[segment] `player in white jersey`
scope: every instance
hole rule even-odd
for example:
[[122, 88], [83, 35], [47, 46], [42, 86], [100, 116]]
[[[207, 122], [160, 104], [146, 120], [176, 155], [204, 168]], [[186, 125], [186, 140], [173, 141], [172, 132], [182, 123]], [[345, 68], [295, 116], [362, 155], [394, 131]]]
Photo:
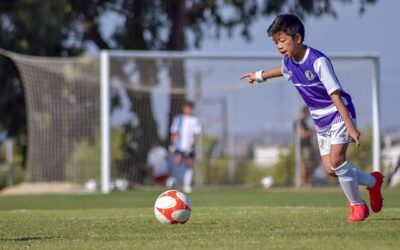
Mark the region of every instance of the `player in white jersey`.
[[182, 108], [182, 113], [175, 116], [171, 125], [170, 131], [171, 135], [171, 143], [174, 149], [174, 160], [175, 166], [179, 166], [182, 162], [185, 163], [185, 169], [183, 183], [183, 190], [188, 193], [190, 193], [192, 189], [191, 186], [192, 180], [193, 166], [195, 154], [195, 145], [197, 138], [201, 131], [201, 126], [199, 121], [197, 117], [192, 114], [193, 108], [193, 103], [189, 101], [185, 101]]
[[383, 181], [383, 176], [380, 172], [366, 173], [349, 163], [346, 158], [346, 154], [349, 143], [353, 141], [359, 146], [360, 133], [355, 124], [356, 115], [351, 96], [344, 91], [336, 76], [329, 58], [319, 51], [304, 44], [304, 26], [298, 17], [288, 14], [278, 16], [268, 29], [268, 35], [272, 37], [277, 49], [283, 56], [282, 64], [270, 70], [247, 73], [242, 78], [246, 78], [249, 83], [262, 82], [270, 78], [282, 76], [293, 83], [309, 109], [315, 125], [323, 163], [327, 173], [338, 178], [341, 186], [350, 204], [350, 216], [346, 219], [350, 222], [365, 220], [369, 214], [368, 206], [361, 198], [358, 184], [366, 186], [369, 192], [371, 209], [375, 212], [379, 212], [382, 208], [383, 200], [381, 193], [381, 188]]

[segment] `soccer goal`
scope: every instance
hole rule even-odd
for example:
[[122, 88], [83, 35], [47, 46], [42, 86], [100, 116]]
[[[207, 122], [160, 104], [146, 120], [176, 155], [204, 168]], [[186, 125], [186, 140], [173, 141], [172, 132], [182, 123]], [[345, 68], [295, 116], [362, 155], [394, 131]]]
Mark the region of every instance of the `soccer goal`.
[[[121, 68], [131, 77], [126, 83], [135, 95], [146, 95], [151, 105], [151, 112], [157, 123], [157, 134], [164, 139], [168, 139], [168, 128], [172, 111], [178, 112], [177, 100], [188, 98], [196, 102], [196, 111], [203, 124], [203, 136], [198, 145], [199, 151], [198, 160], [204, 162], [223, 156], [227, 156], [222, 173], [218, 171], [218, 160], [208, 164], [200, 164], [204, 168], [201, 176], [197, 175], [197, 183], [214, 184], [213, 178], [216, 174], [218, 179], [224, 179], [223, 183], [235, 183], [237, 176], [243, 173], [242, 159], [254, 154], [255, 147], [264, 147], [268, 153], [260, 156], [261, 165], [272, 165], [281, 154], [273, 150], [296, 141], [297, 136], [292, 126], [296, 119], [302, 103], [293, 87], [282, 79], [275, 79], [266, 84], [251, 86], [239, 80], [240, 75], [249, 71], [279, 65], [281, 59], [280, 55], [203, 53], [181, 52], [102, 51], [101, 56], [102, 86], [102, 98], [111, 100], [109, 92], [117, 81], [121, 87]], [[358, 123], [361, 130], [368, 128], [372, 129], [372, 168], [377, 171], [380, 165], [379, 88], [379, 56], [371, 54], [348, 54], [344, 55], [331, 55], [338, 75], [345, 89], [351, 93], [358, 111]], [[102, 112], [103, 150], [102, 155], [103, 191], [107, 192], [110, 179], [111, 152], [108, 138], [110, 129], [109, 106], [107, 101], [103, 101]], [[299, 158], [297, 153], [295, 166], [289, 166], [295, 169], [295, 183], [299, 186]]]
[[[118, 179], [124, 179], [136, 185], [146, 185], [152, 182], [146, 160], [148, 152], [155, 142], [167, 148], [169, 140], [169, 128], [173, 116], [180, 112], [181, 105], [186, 98], [195, 103], [195, 113], [201, 120], [203, 131], [196, 148], [195, 183], [199, 185], [240, 184], [258, 185], [262, 176], [258, 176], [286, 156], [290, 145], [297, 145], [294, 125], [303, 104], [293, 86], [282, 78], [272, 80], [266, 83], [250, 85], [239, 79], [243, 73], [280, 65], [281, 57], [275, 54], [175, 52], [113, 51], [101, 51], [101, 57], [58, 58], [30, 57], [7, 52], [19, 69], [24, 85], [28, 114], [28, 131], [29, 135], [27, 167], [29, 179], [33, 181], [52, 181], [57, 180], [81, 183], [94, 180], [101, 184], [102, 193], [109, 193]], [[379, 75], [379, 56], [372, 54], [328, 54], [332, 60], [337, 74], [344, 88], [352, 95], [357, 111], [358, 126], [362, 132], [369, 129], [372, 133], [371, 154], [364, 157], [371, 159], [371, 168], [378, 171], [380, 162]], [[294, 183], [298, 183], [298, 158], [285, 163], [284, 167], [293, 172]], [[283, 185], [293, 182], [282, 180]]]

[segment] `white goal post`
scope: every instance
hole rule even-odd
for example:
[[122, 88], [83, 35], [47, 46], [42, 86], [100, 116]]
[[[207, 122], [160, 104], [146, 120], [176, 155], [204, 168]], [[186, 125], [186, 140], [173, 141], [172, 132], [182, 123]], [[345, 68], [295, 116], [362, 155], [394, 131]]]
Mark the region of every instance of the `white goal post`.
[[[274, 54], [259, 53], [255, 54], [247, 53], [216, 53], [194, 52], [175, 52], [153, 51], [135, 51], [103, 50], [100, 57], [101, 97], [101, 136], [102, 140], [101, 149], [101, 167], [102, 171], [101, 178], [101, 189], [103, 193], [109, 193], [111, 190], [111, 163], [110, 152], [111, 148], [110, 143], [110, 92], [110, 60], [114, 58], [155, 59], [170, 59], [195, 60], [199, 61], [206, 60], [222, 60], [226, 61], [237, 60], [243, 60], [247, 61], [256, 60], [272, 60], [281, 61], [281, 56]], [[328, 54], [332, 60], [348, 61], [346, 60], [357, 61], [369, 61], [373, 63], [371, 78], [371, 90], [372, 132], [372, 167], [374, 171], [378, 171], [380, 167], [381, 150], [380, 145], [380, 102], [379, 98], [380, 80], [380, 59], [378, 54], [370, 53], [348, 53], [344, 54]], [[299, 159], [297, 159], [296, 176], [296, 186], [299, 186]], [[239, 74], [244, 72], [237, 72]]]

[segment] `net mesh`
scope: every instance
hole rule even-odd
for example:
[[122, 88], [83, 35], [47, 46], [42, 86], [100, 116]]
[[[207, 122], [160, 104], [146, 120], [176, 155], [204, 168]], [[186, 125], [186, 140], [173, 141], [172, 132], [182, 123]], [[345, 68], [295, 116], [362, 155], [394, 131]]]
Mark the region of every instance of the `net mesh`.
[[100, 176], [99, 166], [100, 162], [99, 125], [99, 67], [97, 59], [83, 58], [71, 59], [30, 57], [13, 54], [12, 56], [22, 76], [26, 98], [28, 119], [28, 141], [27, 176], [29, 181], [59, 181], [82, 182], [90, 178], [96, 178]]
[[[182, 103], [186, 98], [195, 102], [195, 113], [201, 120], [203, 132], [197, 146], [197, 161], [194, 181], [199, 184], [254, 183], [259, 181], [260, 176], [251, 177], [250, 170], [255, 161], [254, 149], [258, 147], [265, 148], [278, 148], [294, 143], [294, 123], [303, 104], [293, 86], [282, 78], [269, 80], [266, 84], [248, 84], [239, 79], [242, 74], [256, 69], [273, 67], [280, 64], [280, 60], [271, 58], [188, 58], [173, 58], [163, 57], [139, 58], [133, 55], [121, 57], [112, 56], [110, 60], [111, 136], [112, 179], [123, 178], [135, 183], [149, 184], [151, 174], [146, 162], [148, 152], [156, 141], [167, 147], [169, 143], [169, 129], [173, 116], [180, 112]], [[13, 54], [12, 58], [16, 63], [22, 76], [27, 102], [29, 131], [27, 171], [30, 181], [63, 181], [82, 182], [92, 179], [100, 180], [100, 110], [99, 58], [45, 58], [29, 57]], [[357, 110], [359, 128], [371, 127], [371, 75], [373, 65], [369, 60], [333, 60], [335, 70], [345, 90], [351, 94]], [[279, 160], [279, 155], [258, 155], [265, 164]], [[267, 167], [260, 163], [257, 168]]]

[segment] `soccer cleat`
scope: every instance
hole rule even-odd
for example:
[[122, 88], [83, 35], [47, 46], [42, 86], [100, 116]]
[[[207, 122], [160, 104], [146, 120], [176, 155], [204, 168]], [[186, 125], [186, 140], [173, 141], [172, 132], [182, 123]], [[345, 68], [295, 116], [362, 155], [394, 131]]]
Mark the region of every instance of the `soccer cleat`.
[[360, 204], [350, 205], [350, 214], [348, 218], [347, 219], [348, 222], [352, 222], [363, 221], [369, 216], [369, 211], [368, 206], [364, 203], [365, 204]]
[[370, 199], [370, 203], [372, 211], [376, 213], [380, 211], [382, 211], [381, 210], [383, 203], [383, 198], [381, 192], [381, 188], [383, 181], [384, 176], [379, 172], [372, 172], [371, 174], [375, 179], [376, 180], [375, 184], [371, 188], [367, 188], [368, 192], [369, 190]]

